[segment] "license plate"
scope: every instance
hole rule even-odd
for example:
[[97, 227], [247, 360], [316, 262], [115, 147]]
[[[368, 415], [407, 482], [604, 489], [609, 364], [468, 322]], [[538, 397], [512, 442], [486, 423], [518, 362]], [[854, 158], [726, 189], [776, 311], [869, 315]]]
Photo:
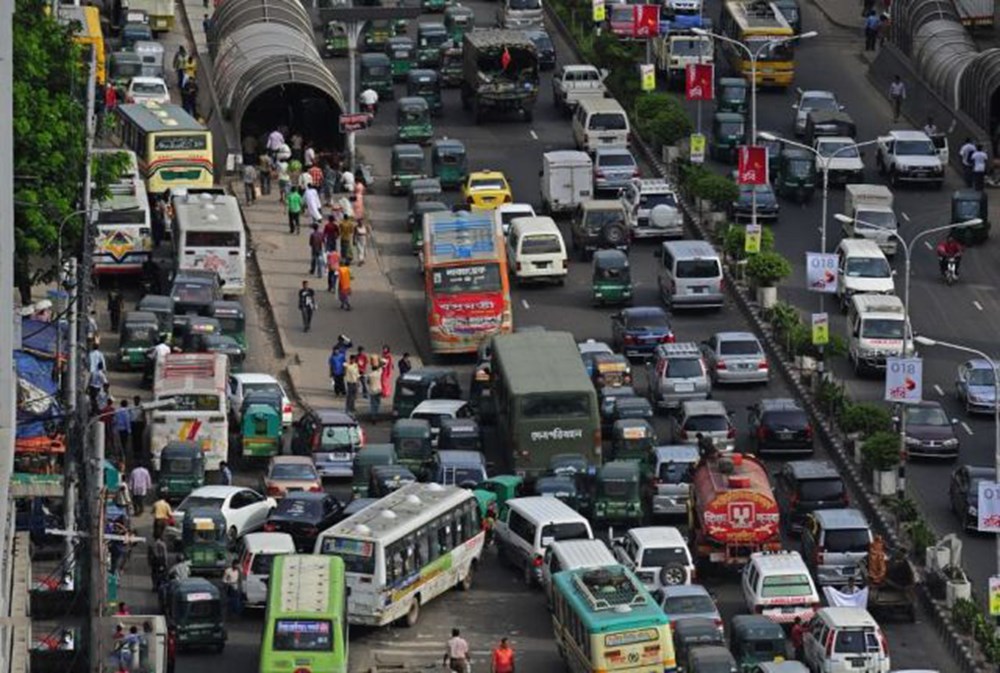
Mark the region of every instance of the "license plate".
[[749, 370], [755, 368], [755, 365], [752, 363], [742, 363], [738, 365], [739, 369], [745, 370]]
[[848, 659], [852, 667], [859, 668], [865, 667], [867, 663], [866, 659], [861, 657], [852, 658]]
[[603, 138], [602, 137], [601, 142], [606, 143], [610, 143], [614, 142], [614, 138]]
[[349, 460], [350, 458], [350, 454], [345, 452], [340, 452], [336, 453], [330, 454], [330, 460], [340, 461]]
[[679, 393], [686, 393], [694, 391], [694, 383], [676, 383], [675, 386], [675, 391]]
[[778, 437], [785, 440], [792, 439], [793, 437], [793, 433], [789, 431], [783, 431], [778, 433]]
[[706, 287], [702, 286], [698, 286], [690, 288], [690, 292], [693, 294], [700, 294], [704, 293], [707, 289]]
[[550, 266], [550, 262], [535, 262], [535, 267], [539, 269], [545, 269], [549, 267]]
[[798, 608], [794, 606], [784, 606], [781, 608], [781, 612], [785, 614], [790, 614], [794, 613], [798, 611]]

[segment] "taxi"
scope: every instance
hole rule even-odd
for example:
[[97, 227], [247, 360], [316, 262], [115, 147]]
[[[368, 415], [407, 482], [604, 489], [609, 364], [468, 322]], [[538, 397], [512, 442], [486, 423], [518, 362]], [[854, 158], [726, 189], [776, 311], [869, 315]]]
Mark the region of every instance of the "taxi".
[[511, 189], [505, 175], [499, 171], [485, 170], [470, 173], [462, 188], [462, 195], [465, 202], [471, 210], [478, 211], [492, 210], [504, 203], [509, 203], [513, 202]]

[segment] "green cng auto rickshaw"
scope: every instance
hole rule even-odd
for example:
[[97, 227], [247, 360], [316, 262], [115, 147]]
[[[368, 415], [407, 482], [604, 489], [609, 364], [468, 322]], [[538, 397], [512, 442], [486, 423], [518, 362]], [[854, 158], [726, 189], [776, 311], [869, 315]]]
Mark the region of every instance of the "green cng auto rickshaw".
[[630, 304], [632, 300], [632, 285], [629, 260], [627, 254], [620, 250], [614, 249], [596, 250], [593, 255], [592, 291], [593, 303], [597, 305], [613, 305]]
[[431, 426], [428, 420], [422, 419], [406, 419], [395, 420], [391, 430], [391, 441], [395, 449], [398, 463], [408, 468], [419, 477], [426, 475], [433, 453]]
[[386, 42], [385, 51], [390, 60], [392, 76], [395, 81], [404, 81], [407, 75], [413, 67], [413, 62], [415, 58], [415, 49], [413, 41], [405, 35], [392, 37]]
[[246, 315], [241, 303], [234, 301], [216, 300], [210, 306], [209, 315], [217, 319], [220, 323], [223, 335], [231, 337], [245, 349], [247, 345], [246, 332]]
[[156, 314], [139, 311], [130, 311], [125, 313], [120, 323], [119, 336], [119, 366], [125, 370], [130, 370], [142, 369], [145, 365], [148, 351], [159, 342], [159, 325]]
[[399, 142], [414, 142], [422, 144], [429, 142], [434, 133], [430, 117], [430, 109], [425, 99], [417, 97], [405, 97], [400, 99], [397, 108], [397, 138]]
[[442, 188], [459, 188], [466, 180], [468, 176], [467, 157], [465, 145], [457, 139], [445, 138], [435, 140], [432, 145], [431, 154], [431, 175], [439, 180]]
[[173, 334], [175, 302], [171, 296], [148, 294], [141, 298], [137, 306], [138, 311], [153, 313], [157, 319], [159, 336], [170, 342]]
[[719, 162], [732, 163], [736, 161], [737, 148], [745, 143], [745, 120], [743, 114], [728, 112], [720, 113], [713, 115], [711, 136], [709, 140], [711, 157]]
[[[410, 181], [408, 193], [408, 211], [412, 212], [417, 203], [428, 201], [440, 201], [442, 194], [442, 188], [440, 180], [436, 178], [423, 178]], [[419, 223], [415, 222], [414, 225], [419, 229]]]
[[396, 451], [392, 444], [368, 444], [355, 454], [353, 469], [352, 486], [353, 498], [364, 498], [369, 497], [369, 482], [371, 469], [376, 466], [393, 465], [397, 463]]
[[645, 461], [658, 442], [655, 430], [649, 422], [643, 419], [623, 419], [615, 422], [612, 427], [611, 438], [610, 456], [612, 460], [618, 460]]
[[439, 49], [440, 55], [440, 63], [437, 71], [440, 75], [442, 87], [449, 88], [455, 88], [460, 87], [464, 79], [464, 67], [463, 50], [461, 44], [450, 40], [442, 45]]
[[461, 44], [465, 33], [474, 29], [475, 25], [475, 15], [472, 9], [459, 4], [446, 8], [444, 15], [444, 24], [450, 39], [457, 44]]
[[325, 25], [323, 39], [324, 58], [329, 58], [348, 55], [349, 44], [346, 23], [339, 21], [330, 21]]
[[746, 113], [749, 99], [749, 84], [743, 77], [723, 77], [716, 80], [716, 112], [723, 112]]
[[391, 157], [391, 193], [395, 195], [402, 194], [406, 192], [413, 180], [424, 178], [427, 176], [424, 151], [418, 144], [396, 144], [392, 146]]
[[481, 432], [479, 424], [472, 418], [442, 418], [440, 422], [437, 450], [441, 451], [452, 450], [479, 451], [483, 449]]
[[411, 250], [412, 254], [417, 256], [422, 265], [423, 244], [424, 241], [423, 236], [422, 218], [425, 213], [450, 211], [450, 208], [445, 204], [439, 201], [423, 201], [415, 204], [411, 213], [416, 224], [410, 229], [411, 241]]
[[725, 640], [723, 634], [713, 620], [705, 618], [693, 617], [686, 617], [671, 623], [674, 647], [675, 659], [678, 663], [678, 669], [687, 664], [689, 652], [696, 648], [710, 645], [725, 646]]
[[953, 228], [949, 233], [964, 245], [984, 243], [988, 239], [991, 226], [989, 220], [987, 192], [970, 189], [959, 189], [953, 193], [951, 201], [951, 223], [957, 223], [977, 218], [982, 220], [981, 224], [973, 226]]
[[796, 148], [785, 148], [780, 152], [776, 170], [773, 175], [775, 191], [780, 196], [792, 199], [799, 203], [803, 203], [811, 199], [816, 188], [818, 179], [815, 160], [812, 154], [804, 150]]
[[591, 518], [599, 522], [618, 523], [629, 525], [640, 525], [643, 518], [642, 502], [640, 492], [640, 468], [636, 461], [613, 461], [605, 464], [598, 469], [592, 488], [593, 496], [588, 499], [591, 510]]
[[219, 589], [205, 578], [193, 577], [182, 580], [172, 580], [166, 587], [162, 609], [171, 631], [176, 634], [178, 650], [186, 650], [203, 647], [212, 647], [217, 652], [222, 652], [225, 646], [227, 635], [223, 621], [223, 607]]
[[242, 456], [246, 458], [267, 458], [277, 455], [281, 449], [283, 396], [280, 390], [249, 390], [243, 400], [241, 412], [241, 438]]
[[179, 502], [197, 488], [203, 487], [205, 480], [205, 461], [203, 451], [199, 443], [191, 441], [169, 441], [162, 450], [160, 460], [160, 468], [157, 478], [158, 494], [169, 502]]
[[440, 48], [448, 39], [448, 34], [443, 23], [436, 22], [432, 23], [425, 22], [418, 24], [417, 43], [417, 66], [423, 68], [437, 68], [440, 63]]
[[730, 649], [742, 672], [749, 673], [759, 663], [784, 660], [787, 656], [785, 635], [782, 626], [762, 615], [737, 615], [732, 618], [730, 633]]
[[449, 0], [421, 0], [421, 6], [424, 11], [429, 12], [440, 12], [445, 10], [449, 3]]
[[[498, 509], [509, 500], [525, 495], [522, 491], [524, 483], [524, 478], [516, 475], [495, 475], [476, 485], [474, 489], [482, 509], [481, 514], [485, 514], [485, 508], [491, 502], [495, 502]], [[490, 493], [493, 497], [477, 495], [480, 493]]]
[[432, 115], [441, 116], [443, 112], [440, 77], [436, 71], [427, 69], [414, 69], [409, 72], [406, 79], [407, 97], [422, 97], [428, 104]]
[[395, 23], [386, 19], [374, 19], [366, 22], [362, 37], [362, 41], [365, 51], [370, 52], [382, 52], [388, 39], [395, 36]]
[[218, 509], [196, 508], [184, 513], [182, 524], [182, 546], [185, 557], [190, 561], [192, 573], [204, 575], [211, 574], [220, 574], [224, 571], [228, 560], [226, 519]]
[[393, 81], [389, 57], [383, 53], [367, 53], [360, 56], [359, 92], [370, 88], [377, 93], [380, 101], [394, 99]]

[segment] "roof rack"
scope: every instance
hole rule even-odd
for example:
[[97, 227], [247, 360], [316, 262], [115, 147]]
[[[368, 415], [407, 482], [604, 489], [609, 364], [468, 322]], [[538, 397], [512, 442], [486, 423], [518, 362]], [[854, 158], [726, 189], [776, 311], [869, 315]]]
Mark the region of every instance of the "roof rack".
[[579, 592], [588, 602], [595, 611], [629, 608], [636, 606], [643, 606], [647, 604], [647, 598], [623, 568], [597, 568], [574, 574], [573, 582]]

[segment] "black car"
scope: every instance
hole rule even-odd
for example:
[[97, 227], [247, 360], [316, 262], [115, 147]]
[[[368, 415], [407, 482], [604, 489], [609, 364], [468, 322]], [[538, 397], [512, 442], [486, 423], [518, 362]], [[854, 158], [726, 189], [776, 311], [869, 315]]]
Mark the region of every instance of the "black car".
[[174, 300], [174, 315], [182, 315], [190, 313], [206, 316], [210, 316], [211, 306], [214, 301], [222, 299], [222, 281], [216, 272], [190, 269], [178, 271], [175, 275], [169, 296]]
[[905, 445], [907, 453], [912, 457], [937, 458], [948, 460], [956, 460], [959, 454], [960, 442], [954, 428], [955, 420], [950, 418], [939, 401], [926, 401], [918, 404], [906, 405], [896, 409], [895, 418], [898, 426], [901, 412], [906, 415], [905, 430]]
[[416, 476], [406, 467], [399, 465], [380, 465], [372, 467], [370, 471], [369, 492], [370, 497], [382, 498], [405, 485], [417, 481]]
[[573, 475], [588, 472], [589, 464], [585, 456], [577, 453], [561, 453], [553, 455], [550, 459], [547, 474], [558, 476], [568, 476], [572, 477]]
[[951, 509], [962, 523], [963, 529], [971, 531], [978, 531], [978, 490], [980, 481], [995, 482], [997, 478], [997, 473], [994, 467], [985, 466], [961, 465], [952, 474], [949, 486], [949, 500]]
[[538, 66], [540, 70], [551, 70], [555, 68], [556, 62], [556, 52], [554, 43], [547, 31], [540, 29], [524, 30], [523, 33], [530, 39], [535, 46], [538, 57]]
[[763, 399], [748, 407], [749, 415], [748, 421], [752, 445], [756, 454], [762, 457], [768, 453], [791, 453], [812, 454], [814, 450], [812, 428], [806, 413], [794, 400], [786, 398]]
[[739, 185], [739, 196], [730, 206], [729, 213], [732, 221], [737, 222], [752, 219], [754, 193], [756, 190], [756, 207], [758, 220], [765, 220], [772, 221], [777, 219], [779, 214], [779, 203], [770, 184], [763, 184], [759, 185]]
[[198, 335], [196, 342], [196, 352], [219, 353], [227, 356], [231, 372], [241, 372], [246, 356], [246, 352], [243, 346], [231, 336], [219, 334]]
[[598, 392], [599, 406], [602, 430], [606, 434], [610, 429], [616, 419], [613, 418], [617, 401], [621, 399], [639, 398], [638, 394], [632, 386], [604, 386]]
[[337, 498], [330, 494], [322, 492], [289, 492], [280, 502], [265, 523], [264, 530], [268, 532], [286, 532], [293, 538], [297, 553], [312, 553], [316, 540], [320, 532], [335, 524], [342, 518], [344, 508]]
[[829, 461], [817, 460], [787, 461], [776, 475], [774, 492], [779, 506], [781, 520], [789, 531], [795, 533], [801, 532], [806, 516], [813, 511], [828, 509], [838, 509], [848, 507], [849, 502], [846, 487], [837, 468]]

